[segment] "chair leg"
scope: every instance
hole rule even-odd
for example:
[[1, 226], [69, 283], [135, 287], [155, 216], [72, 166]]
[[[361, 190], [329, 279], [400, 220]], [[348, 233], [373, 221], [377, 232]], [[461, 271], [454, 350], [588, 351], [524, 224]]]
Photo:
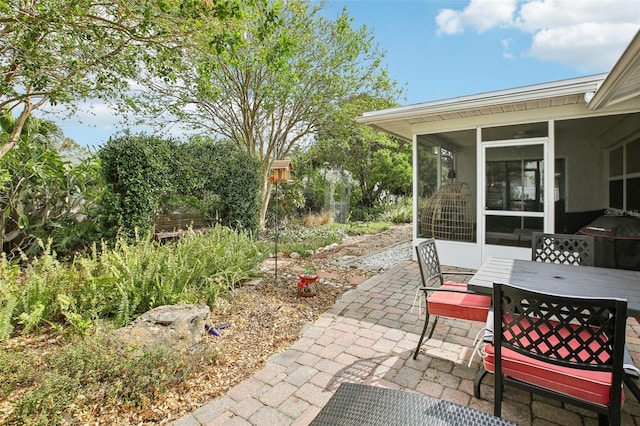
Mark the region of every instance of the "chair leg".
[[432, 336], [437, 323], [439, 317], [437, 316], [435, 316], [434, 321], [428, 336], [427, 340], [431, 339]]
[[[413, 357], [414, 361], [416, 359], [423, 341], [427, 328], [429, 320], [429, 316], [428, 308], [425, 308], [426, 314], [426, 316], [422, 332], [417, 346]], [[436, 319], [437, 321], [437, 316]]]
[[635, 379], [625, 374], [623, 377], [624, 384], [626, 385], [638, 401], [640, 401], [640, 390], [635, 382]]
[[483, 365], [481, 365], [480, 368], [477, 373], [474, 382], [474, 395], [477, 399], [481, 399], [481, 394], [480, 390], [482, 381], [484, 378], [489, 372], [485, 369]]
[[499, 417], [501, 417], [501, 407], [503, 387], [501, 379], [500, 381], [496, 376], [496, 380], [494, 390], [494, 416]]
[[612, 423], [611, 424], [607, 415], [599, 413], [598, 416], [598, 425], [601, 426], [610, 426]]

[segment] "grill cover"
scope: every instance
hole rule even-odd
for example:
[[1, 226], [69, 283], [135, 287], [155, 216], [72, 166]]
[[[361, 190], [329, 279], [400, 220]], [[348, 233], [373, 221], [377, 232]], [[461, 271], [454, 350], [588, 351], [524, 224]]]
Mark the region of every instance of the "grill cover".
[[579, 233], [586, 235], [590, 235], [595, 237], [595, 266], [633, 270], [640, 270], [640, 218], [631, 216], [601, 216], [586, 226], [580, 229]]

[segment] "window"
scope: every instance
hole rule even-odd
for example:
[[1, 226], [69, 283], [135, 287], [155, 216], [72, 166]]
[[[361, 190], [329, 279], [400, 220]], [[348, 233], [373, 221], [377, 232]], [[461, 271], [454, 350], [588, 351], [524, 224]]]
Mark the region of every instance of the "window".
[[614, 149], [609, 152], [609, 207], [629, 211], [640, 211], [640, 138], [639, 138]]

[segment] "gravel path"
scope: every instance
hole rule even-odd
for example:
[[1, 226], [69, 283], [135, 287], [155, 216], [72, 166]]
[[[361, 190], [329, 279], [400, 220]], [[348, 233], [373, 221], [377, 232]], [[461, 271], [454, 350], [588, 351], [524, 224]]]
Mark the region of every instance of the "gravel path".
[[367, 257], [359, 261], [357, 265], [363, 269], [366, 269], [374, 271], [382, 271], [387, 270], [406, 260], [410, 260], [412, 257], [412, 244], [411, 241], [402, 243]]

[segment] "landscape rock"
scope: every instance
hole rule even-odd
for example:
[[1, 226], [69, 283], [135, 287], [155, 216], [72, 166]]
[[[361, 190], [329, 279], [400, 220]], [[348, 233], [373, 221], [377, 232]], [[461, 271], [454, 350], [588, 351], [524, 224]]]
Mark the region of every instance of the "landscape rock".
[[181, 351], [189, 349], [200, 342], [205, 335], [205, 326], [210, 320], [210, 310], [208, 306], [196, 304], [188, 305], [166, 305], [155, 308], [142, 315], [129, 325], [116, 330], [116, 336], [125, 343], [141, 349], [147, 349], [160, 345]]
[[330, 251], [334, 250], [339, 247], [339, 244], [337, 243], [333, 243], [329, 245], [324, 247], [323, 250], [326, 251]]

